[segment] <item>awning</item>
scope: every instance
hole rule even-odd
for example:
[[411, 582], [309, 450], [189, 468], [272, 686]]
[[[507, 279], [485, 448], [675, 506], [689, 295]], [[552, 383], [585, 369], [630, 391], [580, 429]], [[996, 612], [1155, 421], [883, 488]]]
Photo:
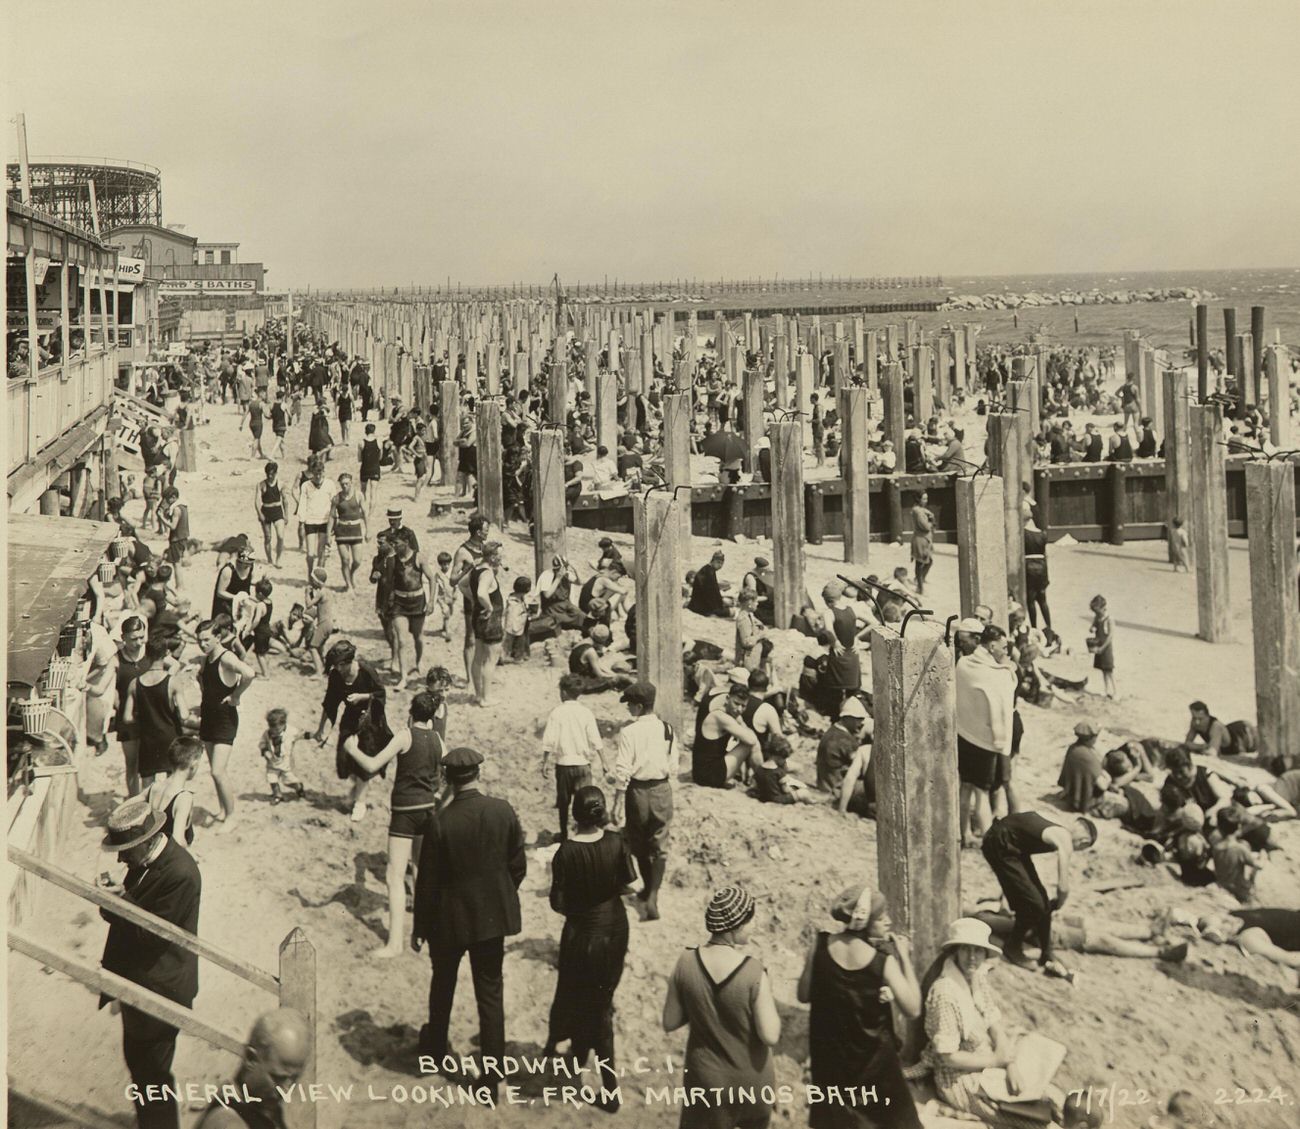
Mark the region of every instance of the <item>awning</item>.
[[117, 524], [41, 515], [9, 514], [7, 521], [8, 555], [8, 680], [34, 685], [56, 650], [60, 628], [70, 619], [99, 560], [118, 534]]

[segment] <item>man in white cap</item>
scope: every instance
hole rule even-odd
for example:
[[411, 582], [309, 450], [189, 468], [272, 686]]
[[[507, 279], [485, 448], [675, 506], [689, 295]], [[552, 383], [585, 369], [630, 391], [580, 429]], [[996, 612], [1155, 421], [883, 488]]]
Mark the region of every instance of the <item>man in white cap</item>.
[[[101, 879], [101, 888], [193, 935], [197, 932], [201, 892], [201, 877], [191, 854], [165, 834], [166, 818], [142, 798], [121, 803], [109, 816], [103, 849], [115, 852], [128, 871], [121, 886]], [[110, 927], [101, 962], [104, 969], [187, 1008], [192, 1004], [198, 989], [198, 961], [196, 955], [107, 909], [100, 910]], [[147, 1098], [148, 1087], [176, 1087], [172, 1071], [178, 1029], [126, 1004], [122, 1004], [123, 1052], [131, 1079], [141, 1093], [136, 1116], [140, 1129], [178, 1129], [179, 1111], [174, 1097]], [[101, 1008], [111, 997], [101, 995]]]
[[816, 758], [816, 786], [835, 797], [839, 796], [845, 774], [862, 742], [862, 736], [871, 719], [861, 698], [854, 695], [846, 698], [839, 709], [837, 718], [820, 738]]

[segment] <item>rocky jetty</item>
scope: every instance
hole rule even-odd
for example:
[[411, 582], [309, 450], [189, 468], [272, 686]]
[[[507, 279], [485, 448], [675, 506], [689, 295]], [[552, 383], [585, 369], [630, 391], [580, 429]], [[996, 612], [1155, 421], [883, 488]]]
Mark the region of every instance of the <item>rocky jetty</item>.
[[1067, 305], [1093, 305], [1177, 301], [1207, 302], [1215, 299], [1213, 293], [1192, 288], [1160, 288], [1162, 289], [1063, 291], [1052, 293], [1030, 292], [1025, 294], [993, 293], [982, 295], [955, 295], [939, 305], [939, 310], [1000, 310]]

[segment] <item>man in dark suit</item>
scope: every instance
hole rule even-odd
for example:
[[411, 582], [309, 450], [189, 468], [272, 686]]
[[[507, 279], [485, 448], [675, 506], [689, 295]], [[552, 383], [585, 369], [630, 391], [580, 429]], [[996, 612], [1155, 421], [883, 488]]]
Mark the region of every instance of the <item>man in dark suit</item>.
[[[122, 803], [110, 814], [104, 848], [115, 852], [128, 869], [122, 886], [106, 885], [108, 891], [192, 934], [197, 932], [202, 880], [192, 856], [164, 833], [165, 817], [140, 798]], [[110, 925], [101, 967], [187, 1008], [192, 1004], [198, 988], [198, 957], [169, 941], [106, 910], [100, 910]], [[173, 1097], [145, 1100], [146, 1086], [176, 1086], [171, 1071], [178, 1029], [123, 1003], [121, 1007], [124, 1057], [133, 1083], [141, 1090], [136, 1119], [141, 1129], [178, 1129], [178, 1106]], [[101, 1008], [109, 998], [101, 997]]]
[[[453, 748], [443, 759], [444, 771], [456, 794], [448, 806], [433, 819], [423, 838], [414, 903], [412, 946], [418, 952], [424, 940], [429, 942], [432, 971], [429, 999], [429, 1022], [420, 1032], [419, 1053], [441, 1059], [448, 1051], [448, 1031], [459, 966], [464, 953], [469, 953], [480, 1028], [480, 1046], [483, 1057], [495, 1057], [499, 1065], [505, 1043], [502, 969], [505, 937], [521, 933], [521, 915], [518, 889], [526, 874], [524, 836], [514, 809], [504, 800], [483, 795], [478, 781], [482, 755], [471, 748]], [[501, 1075], [494, 1073], [483, 1081], [495, 1097]]]

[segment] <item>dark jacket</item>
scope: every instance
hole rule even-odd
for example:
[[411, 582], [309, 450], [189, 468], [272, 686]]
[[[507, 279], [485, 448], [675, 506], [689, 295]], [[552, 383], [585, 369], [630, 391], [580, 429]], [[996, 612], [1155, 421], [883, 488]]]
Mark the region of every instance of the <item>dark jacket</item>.
[[[105, 970], [117, 974], [175, 1002], [190, 1006], [198, 991], [198, 957], [105, 909], [100, 911], [110, 927], [101, 963]], [[189, 853], [169, 838], [159, 856], [146, 868], [132, 867], [128, 869], [124, 897], [139, 907], [190, 933], [197, 933], [201, 890], [201, 879], [198, 867]]]
[[527, 874], [524, 836], [515, 811], [507, 801], [474, 791], [462, 792], [433, 820], [423, 839], [414, 903], [413, 936], [443, 945], [466, 946], [488, 939], [519, 934], [522, 928], [518, 888]]

